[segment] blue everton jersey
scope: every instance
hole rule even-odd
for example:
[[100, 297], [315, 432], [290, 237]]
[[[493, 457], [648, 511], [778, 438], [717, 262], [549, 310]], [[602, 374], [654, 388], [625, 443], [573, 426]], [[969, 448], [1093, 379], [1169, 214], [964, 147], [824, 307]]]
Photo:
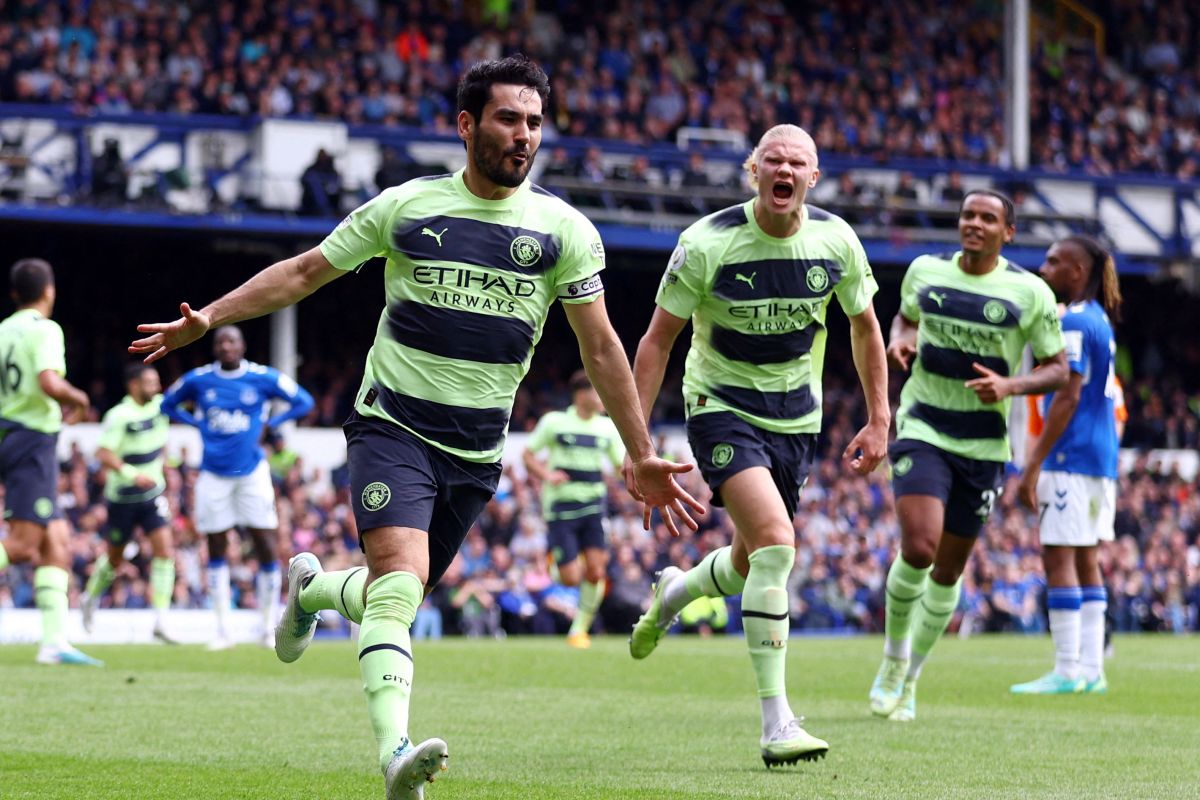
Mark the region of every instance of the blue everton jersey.
[[[314, 402], [310, 394], [289, 377], [270, 367], [244, 361], [237, 369], [225, 371], [216, 363], [197, 368], [187, 373], [168, 389], [162, 400], [162, 410], [173, 420], [199, 428], [203, 445], [202, 470], [226, 477], [242, 476], [251, 473], [265, 457], [260, 443], [264, 425], [274, 427], [288, 420], [303, 417], [312, 409]], [[280, 399], [289, 405], [285, 411], [269, 417], [271, 400]], [[191, 403], [191, 411], [182, 406]]]
[[[1114, 363], [1116, 346], [1111, 324], [1100, 303], [1093, 300], [1068, 306], [1062, 324], [1070, 370], [1082, 376], [1083, 382], [1079, 403], [1066, 429], [1047, 456], [1042, 469], [1115, 479], [1117, 475], [1118, 447], [1114, 401], [1116, 390]], [[1046, 396], [1044, 409], [1048, 409], [1053, 400], [1052, 394]]]

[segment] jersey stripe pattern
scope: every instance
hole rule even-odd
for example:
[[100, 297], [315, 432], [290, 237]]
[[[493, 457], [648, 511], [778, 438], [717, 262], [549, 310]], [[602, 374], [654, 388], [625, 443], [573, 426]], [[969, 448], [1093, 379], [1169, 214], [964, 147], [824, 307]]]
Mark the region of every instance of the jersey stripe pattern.
[[565, 303], [592, 303], [603, 292], [599, 275], [604, 266], [604, 250], [597, 230], [585, 217], [555, 196], [526, 181], [508, 199], [484, 200], [469, 193], [462, 172], [416, 180], [388, 189], [353, 212], [319, 246], [334, 268], [351, 271], [374, 257], [384, 256], [385, 302], [355, 405], [359, 414], [392, 421], [432, 445], [468, 461], [490, 464], [500, 459], [518, 384], [527, 372], [550, 305], [556, 298]]
[[551, 470], [562, 470], [569, 480], [557, 485], [547, 482], [543, 484], [542, 497], [543, 516], [547, 521], [570, 519], [602, 513], [607, 489], [604, 479], [603, 469], [606, 462], [614, 469], [619, 469], [624, 457], [624, 448], [611, 418], [598, 414], [583, 420], [572, 405], [567, 410], [550, 412], [541, 418], [527, 441], [527, 448], [534, 453], [548, 450], [547, 467]]
[[917, 354], [902, 393], [897, 419], [897, 438], [924, 441], [951, 453], [980, 460], [1006, 462], [1011, 458], [1007, 423], [1010, 397], [997, 404], [983, 404], [965, 383], [982, 375], [974, 367], [978, 364], [1005, 377], [1016, 373], [1026, 343], [1040, 361], [1063, 351], [1064, 342], [1052, 291], [1041, 278], [1001, 258], [996, 268], [984, 275], [972, 275], [960, 269], [961, 252], [949, 254], [921, 256], [909, 266], [901, 286], [901, 314], [918, 325]]
[[807, 205], [799, 232], [782, 239], [766, 234], [755, 221], [752, 200], [702, 218], [683, 233], [669, 261], [656, 298], [657, 305], [674, 316], [693, 320], [693, 335], [686, 363], [684, 394], [689, 416], [729, 410], [753, 425], [780, 433], [816, 433], [821, 422], [821, 377], [825, 350], [827, 305], [835, 295], [846, 314], [857, 315], [868, 309], [878, 288], [857, 235], [840, 217]]
[[162, 395], [156, 395], [141, 406], [128, 395], [104, 415], [98, 446], [116, 454], [121, 460], [135, 469], [137, 474], [144, 475], [155, 481], [155, 486], [147, 489], [137, 487], [132, 477], [128, 478], [115, 471], [108, 474], [105, 483], [104, 495], [109, 501], [123, 503], [150, 500], [162, 493], [165, 488], [163, 466], [169, 426], [167, 417], [161, 411]]

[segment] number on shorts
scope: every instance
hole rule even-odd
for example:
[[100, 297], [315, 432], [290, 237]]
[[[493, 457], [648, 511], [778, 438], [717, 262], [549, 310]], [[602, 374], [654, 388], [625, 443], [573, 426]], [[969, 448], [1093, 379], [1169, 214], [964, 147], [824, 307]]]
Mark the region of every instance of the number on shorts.
[[156, 512], [165, 521], [169, 521], [170, 513], [169, 503], [165, 495], [161, 494], [154, 500]]
[[981, 497], [982, 504], [976, 512], [978, 516], [986, 520], [990, 515], [999, 493], [996, 490], [990, 489], [982, 492]]

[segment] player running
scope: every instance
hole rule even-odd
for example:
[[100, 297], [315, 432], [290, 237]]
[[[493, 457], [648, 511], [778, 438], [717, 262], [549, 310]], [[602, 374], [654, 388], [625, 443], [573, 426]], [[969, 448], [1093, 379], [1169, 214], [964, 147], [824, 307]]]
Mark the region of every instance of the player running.
[[129, 365], [125, 372], [127, 395], [104, 415], [96, 457], [109, 470], [104, 489], [107, 508], [107, 521], [103, 536], [108, 549], [96, 561], [81, 601], [84, 629], [91, 633], [99, 599], [111, 584], [124, 559], [124, 550], [138, 527], [149, 538], [152, 550], [150, 566], [151, 604], [155, 611], [153, 638], [168, 644], [176, 643], [167, 633], [165, 624], [175, 585], [175, 562], [163, 464], [169, 424], [161, 409], [161, 381], [156, 368], [140, 363]]
[[[1000, 250], [1015, 235], [1015, 210], [1008, 196], [991, 190], [974, 190], [964, 197], [959, 216], [960, 251], [942, 256], [921, 256], [910, 265], [902, 282], [900, 310], [893, 321], [887, 358], [897, 370], [912, 371], [902, 390], [896, 437], [890, 452], [901, 537], [900, 551], [887, 576], [884, 658], [868, 695], [873, 713], [902, 723], [916, 718], [916, 683], [928, 654], [949, 623], [958, 603], [962, 573], [977, 537], [1000, 491], [1004, 465], [1011, 458], [1007, 419], [1011, 396], [1046, 392], [1067, 382], [1066, 354], [1053, 294], [1042, 279], [1004, 259]], [[1028, 343], [1040, 365], [1028, 375], [1017, 375], [1022, 351]]]
[[605, 311], [601, 276], [605, 253], [598, 233], [583, 215], [526, 179], [542, 138], [541, 122], [550, 84], [540, 67], [521, 56], [475, 64], [459, 81], [457, 125], [468, 155], [465, 170], [392, 187], [352, 213], [318, 247], [270, 267], [200, 311], [181, 305], [182, 318], [170, 323], [138, 326], [147, 335], [129, 348], [153, 360], [202, 336], [210, 327], [264, 314], [296, 302], [376, 256], [386, 256], [385, 305], [352, 416], [345, 425], [354, 510], [369, 567], [323, 574], [314, 555], [301, 553], [291, 560], [288, 604], [277, 630], [276, 651], [282, 661], [296, 661], [312, 639], [318, 610], [332, 609], [361, 624], [358, 658], [388, 800], [423, 797], [424, 786], [448, 766], [448, 746], [435, 737], [414, 746], [407, 733], [414, 665], [409, 631], [424, 593], [440, 580], [480, 511], [495, 492], [501, 471], [500, 459], [517, 388], [527, 369], [552, 301], [560, 300], [578, 340], [584, 365], [632, 457], [634, 478], [626, 482], [645, 498], [644, 525], [656, 507], [674, 532], [677, 519], [695, 530], [703, 506], [674, 483], [673, 475], [691, 468], [658, 458], [641, 414], [629, 365]]
[[40, 563], [34, 573], [36, 603], [42, 614], [43, 637], [37, 656], [38, 663], [102, 666], [101, 662], [80, 652], [67, 642], [65, 631], [68, 604], [70, 531], [57, 506], [58, 468], [56, 453], [57, 437], [63, 423], [71, 424], [85, 417], [90, 403], [86, 394], [66, 380], [65, 344], [61, 327], [50, 319], [56, 299], [56, 286], [51, 265], [42, 259], [22, 259], [11, 266], [10, 291], [18, 310], [0, 323], [0, 472], [5, 488], [5, 516], [8, 523], [8, 537], [0, 543], [0, 571], [10, 564], [36, 560]]
[[[244, 360], [245, 344], [241, 331], [231, 324], [218, 329], [214, 337], [214, 363], [189, 371], [167, 390], [160, 406], [171, 419], [199, 428], [204, 450], [195, 489], [194, 518], [197, 531], [206, 535], [208, 550], [208, 588], [217, 623], [217, 636], [208, 646], [208, 650], [223, 650], [234, 646], [229, 634], [228, 617], [231, 601], [230, 570], [227, 562], [228, 534], [237, 525], [249, 530], [259, 567], [256, 583], [256, 599], [263, 618], [261, 641], [265, 647], [274, 647], [273, 628], [278, 617], [282, 577], [278, 562], [277, 519], [274, 489], [262, 445], [263, 431], [308, 414], [315, 404], [310, 394], [289, 377], [273, 368]], [[287, 408], [269, 417], [272, 400], [283, 400]]]
[[684, 379], [689, 444], [713, 493], [713, 504], [725, 507], [736, 527], [732, 545], [714, 550], [687, 573], [670, 566], [659, 575], [652, 603], [634, 627], [629, 648], [635, 659], [648, 657], [683, 608], [699, 597], [718, 598], [741, 594], [743, 624], [762, 709], [761, 755], [768, 767], [823, 757], [829, 744], [803, 730], [786, 697], [785, 668], [789, 629], [788, 577], [795, 563], [796, 537], [792, 520], [815, 457], [821, 420], [821, 384], [828, 304], [835, 296], [850, 320], [853, 357], [866, 398], [868, 422], [847, 447], [842, 457], [859, 475], [871, 472], [885, 456], [890, 420], [884, 343], [871, 301], [878, 288], [857, 235], [842, 219], [803, 202], [820, 175], [815, 144], [807, 132], [790, 124], [768, 129], [744, 165], [757, 197], [704, 218], [682, 233], [658, 291], [655, 313], [637, 350], [634, 372], [646, 417], [658, 396], [671, 348], [690, 317], [694, 327]]
[[1108, 690], [1103, 665], [1106, 594], [1097, 560], [1099, 542], [1113, 540], [1119, 439], [1117, 428], [1115, 358], [1116, 346], [1111, 319], [1119, 320], [1121, 297], [1114, 261], [1109, 253], [1087, 236], [1070, 236], [1051, 246], [1040, 272], [1066, 310], [1062, 318], [1070, 376], [1065, 387], [1045, 398], [1044, 428], [1034, 445], [1017, 493], [1020, 503], [1039, 513], [1041, 542], [1048, 587], [1047, 602], [1056, 658], [1053, 670], [1033, 681], [1012, 686], [1011, 691], [1018, 694], [1104, 693]]
[[[603, 404], [585, 371], [579, 370], [568, 381], [573, 403], [566, 410], [549, 412], [541, 418], [527, 441], [523, 459], [528, 471], [542, 481], [541, 510], [548, 526], [548, 546], [558, 570], [559, 580], [565, 586], [581, 586], [577, 612], [568, 633], [567, 644], [579, 649], [590, 648], [589, 630], [605, 594], [608, 555], [603, 524], [607, 491], [602, 469], [606, 463], [619, 470], [624, 457], [624, 449], [612, 420], [603, 414]], [[537, 454], [548, 450], [547, 461], [542, 461]]]

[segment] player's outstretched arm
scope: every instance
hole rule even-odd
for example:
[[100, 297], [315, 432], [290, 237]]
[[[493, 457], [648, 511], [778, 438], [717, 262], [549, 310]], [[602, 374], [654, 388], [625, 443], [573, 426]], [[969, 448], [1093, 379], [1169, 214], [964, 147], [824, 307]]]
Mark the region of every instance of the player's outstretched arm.
[[979, 363], [973, 363], [972, 367], [981, 377], [966, 381], [964, 385], [974, 391], [979, 400], [984, 403], [998, 403], [1006, 397], [1014, 395], [1040, 394], [1061, 389], [1066, 385], [1070, 372], [1065, 349], [1053, 356], [1041, 360], [1036, 368], [1027, 374], [1018, 376], [1003, 376]]
[[868, 414], [867, 425], [850, 441], [843, 454], [843, 460], [858, 474], [867, 474], [874, 470], [886, 455], [891, 416], [887, 394], [887, 367], [884, 343], [879, 323], [872, 306], [868, 305], [862, 313], [850, 316], [852, 352], [855, 365], [865, 396]]
[[676, 464], [657, 457], [648, 432], [631, 371], [623, 348], [607, 317], [603, 296], [592, 302], [584, 304], [563, 304], [567, 317], [578, 339], [584, 367], [620, 434], [630, 458], [636, 487], [644, 502], [644, 525], [648, 529], [652, 509], [658, 508], [666, 525], [673, 535], [678, 535], [676, 518], [693, 530], [699, 528], [693, 517], [704, 515], [704, 506], [675, 482], [674, 474], [691, 471], [691, 464]]
[[200, 310], [194, 310], [186, 303], [180, 305], [181, 317], [171, 323], [139, 323], [137, 331], [151, 335], [131, 342], [129, 353], [144, 355], [146, 364], [156, 361], [167, 353], [198, 340], [212, 327], [233, 323], [270, 313], [297, 302], [344, 273], [332, 266], [317, 247], [309, 251], [277, 263], [261, 271], [237, 288]]

